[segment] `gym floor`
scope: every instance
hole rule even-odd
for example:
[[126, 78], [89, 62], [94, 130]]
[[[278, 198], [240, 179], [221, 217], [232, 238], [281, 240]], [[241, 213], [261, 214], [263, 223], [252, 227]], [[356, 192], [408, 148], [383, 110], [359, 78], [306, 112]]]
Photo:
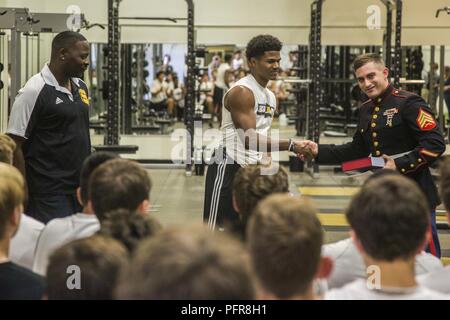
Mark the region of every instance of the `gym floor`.
[[[333, 167], [321, 167], [319, 175], [313, 178], [308, 173], [290, 172], [290, 185], [292, 194], [300, 194], [311, 198], [318, 210], [320, 219], [326, 232], [325, 242], [334, 242], [347, 237], [349, 228], [344, 213], [352, 195], [357, 192], [360, 186], [368, 175], [364, 174], [353, 176], [349, 176], [342, 173], [334, 173]], [[202, 220], [205, 176], [194, 176], [186, 177], [184, 169], [160, 168], [151, 168], [147, 170], [153, 182], [151, 194], [152, 213], [165, 225], [201, 224]], [[123, 137], [120, 144], [128, 144], [124, 141], [140, 144], [141, 155], [145, 153], [157, 153], [168, 148], [170, 144], [170, 136], [158, 135], [151, 136], [135, 136]], [[439, 229], [439, 234], [442, 250], [442, 256], [447, 258], [444, 262], [450, 261], [450, 229]], [[350, 138], [337, 138], [321, 137], [321, 143], [334, 143], [338, 144], [350, 140]], [[295, 135], [294, 127], [280, 128], [280, 137], [283, 138]], [[438, 209], [438, 220], [445, 225], [446, 219], [442, 204]], [[287, 160], [288, 154], [284, 152], [280, 154], [280, 161]], [[279, 128], [275, 122], [273, 128]], [[94, 136], [93, 141], [100, 138]], [[449, 147], [445, 153], [449, 153]]]

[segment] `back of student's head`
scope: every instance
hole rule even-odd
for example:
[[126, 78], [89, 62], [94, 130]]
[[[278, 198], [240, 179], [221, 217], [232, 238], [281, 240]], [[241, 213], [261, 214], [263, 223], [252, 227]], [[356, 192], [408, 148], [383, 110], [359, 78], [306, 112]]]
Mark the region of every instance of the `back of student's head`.
[[323, 237], [322, 227], [317, 217], [315, 208], [306, 200], [284, 194], [276, 194], [268, 197], [259, 203], [250, 219], [247, 231], [248, 245], [254, 270], [264, 290], [281, 299], [291, 298], [296, 295], [305, 293], [311, 285], [319, 267]]
[[414, 257], [422, 247], [425, 242], [427, 231], [429, 227], [429, 213], [426, 198], [415, 182], [408, 178], [398, 175], [387, 175], [375, 178], [364, 185], [358, 193], [354, 196], [346, 213], [347, 219], [367, 255], [374, 259], [391, 262], [398, 259], [408, 260]]
[[0, 163], [0, 239], [5, 237], [5, 233], [7, 229], [9, 221], [16, 210], [20, 209], [24, 199], [24, 180], [20, 172], [14, 167], [8, 164]]
[[127, 261], [128, 254], [125, 248], [118, 242], [112, 238], [96, 235], [91, 237], [77, 240], [69, 243], [56, 250], [50, 257], [47, 269], [47, 281], [48, 287], [47, 291], [49, 299], [86, 299], [90, 300], [105, 299], [112, 299], [114, 290], [120, 270]]
[[119, 241], [127, 248], [130, 253], [132, 253], [141, 241], [154, 235], [162, 229], [162, 226], [157, 219], [147, 214], [140, 214], [136, 212], [125, 209], [117, 209], [106, 214], [104, 220], [102, 221], [101, 228], [98, 234], [99, 234], [111, 237]]
[[[247, 220], [258, 203], [260, 201], [269, 195], [275, 193], [285, 193], [289, 192], [289, 183], [287, 171], [281, 166], [276, 170], [271, 170], [275, 168], [262, 165], [250, 165], [239, 169], [234, 178], [233, 183], [233, 195], [237, 208], [242, 219]], [[271, 174], [264, 174], [266, 173], [273, 173]]]
[[391, 176], [401, 176], [401, 175], [397, 170], [385, 169], [379, 169], [377, 170], [376, 170], [370, 175], [368, 177], [363, 183], [362, 186], [363, 187], [372, 181], [378, 179], [382, 177]]
[[89, 181], [89, 198], [92, 203], [93, 210], [101, 222], [103, 220], [105, 213], [113, 210], [122, 208], [134, 211], [138, 209], [144, 201], [148, 200], [151, 187], [151, 181], [146, 171], [138, 164], [132, 161], [123, 159], [114, 159], [104, 163], [94, 170]]
[[13, 162], [13, 154], [16, 148], [16, 144], [12, 138], [5, 134], [0, 134], [0, 161], [1, 163], [12, 164]]
[[441, 161], [440, 166], [440, 193], [442, 201], [447, 212], [450, 212], [450, 157], [448, 156], [447, 156]]
[[178, 300], [182, 299], [197, 300], [219, 300], [253, 299], [255, 295], [247, 254], [238, 242], [223, 234], [216, 234], [209, 232], [206, 228], [195, 227], [197, 228], [173, 228], [165, 230], [142, 243], [135, 252], [134, 256], [126, 271], [121, 276], [116, 296], [120, 299], [163, 299]]
[[80, 177], [80, 196], [84, 206], [88, 201], [88, 187], [89, 179], [93, 171], [102, 164], [107, 161], [118, 158], [118, 155], [110, 152], [95, 152], [85, 159], [82, 166]]

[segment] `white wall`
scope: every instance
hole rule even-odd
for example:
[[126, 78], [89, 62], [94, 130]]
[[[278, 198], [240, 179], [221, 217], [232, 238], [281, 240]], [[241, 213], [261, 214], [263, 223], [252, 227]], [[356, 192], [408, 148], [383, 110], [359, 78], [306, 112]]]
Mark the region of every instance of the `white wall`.
[[[260, 33], [269, 33], [279, 37], [286, 44], [308, 44], [311, 0], [230, 0], [226, 1], [212, 0], [195, 0], [195, 18], [197, 42], [204, 44], [235, 44], [243, 47], [251, 37]], [[326, 0], [323, 7], [322, 28], [322, 44], [327, 45], [380, 45], [382, 41], [386, 17], [386, 9], [380, 0]], [[436, 9], [450, 4], [449, 0], [403, 0], [403, 16], [402, 45], [431, 45], [450, 44], [450, 16], [442, 12], [438, 19], [435, 18]], [[131, 43], [186, 43], [187, 38], [185, 22], [181, 21], [176, 24], [162, 21], [121, 20], [121, 41]], [[64, 13], [69, 5], [78, 5], [89, 22], [107, 25], [107, 0], [63, 0], [59, 1], [49, 0], [0, 0], [0, 7], [27, 7], [33, 12]], [[145, 1], [141, 0], [123, 0], [120, 5], [120, 16], [186, 17], [187, 6], [184, 0]], [[368, 18], [367, 9], [371, 5], [379, 6], [381, 14], [381, 30], [368, 30], [366, 23]], [[52, 35], [41, 34], [40, 68], [49, 58]], [[82, 32], [92, 42], [107, 42], [107, 32], [98, 27]], [[425, 61], [429, 60], [425, 51]]]
[[[243, 45], [254, 35], [260, 33], [270, 33], [279, 37], [286, 44], [306, 44], [308, 41], [311, 0], [229, 0], [225, 1], [213, 0], [194, 0], [198, 42], [208, 44], [232, 44]], [[384, 28], [386, 17], [385, 7], [380, 0], [325, 0], [323, 8], [323, 44], [376, 45], [381, 44], [383, 30], [368, 30], [366, 23], [368, 17], [367, 8], [371, 5], [379, 5], [381, 12], [382, 29]], [[403, 0], [403, 21], [402, 44], [407, 45], [432, 44], [450, 44], [450, 38], [447, 34], [450, 28], [450, 16], [442, 13], [438, 19], [435, 18], [436, 9], [449, 5], [448, 0]], [[183, 22], [175, 24], [169, 22], [153, 21], [121, 20], [121, 23], [127, 26], [122, 27], [122, 42], [156, 43], [165, 42], [177, 43], [186, 42], [186, 29]], [[31, 11], [64, 13], [69, 5], [78, 5], [88, 20], [93, 23], [107, 24], [107, 0], [63, 0], [59, 1], [49, 0], [0, 0], [0, 6], [21, 7], [28, 7]], [[123, 0], [120, 5], [120, 16], [186, 17], [187, 6], [184, 0], [145, 1], [139, 0]], [[107, 32], [97, 28], [84, 32], [91, 42], [106, 42]]]

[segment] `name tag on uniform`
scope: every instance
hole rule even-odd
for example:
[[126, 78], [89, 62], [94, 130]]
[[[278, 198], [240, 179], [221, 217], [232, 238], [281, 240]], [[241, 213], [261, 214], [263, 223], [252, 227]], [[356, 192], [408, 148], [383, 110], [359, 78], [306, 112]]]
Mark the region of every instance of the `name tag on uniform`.
[[393, 108], [386, 110], [383, 114], [383, 116], [386, 116], [387, 118], [386, 126], [392, 127], [392, 122], [394, 115], [398, 113], [398, 108]]

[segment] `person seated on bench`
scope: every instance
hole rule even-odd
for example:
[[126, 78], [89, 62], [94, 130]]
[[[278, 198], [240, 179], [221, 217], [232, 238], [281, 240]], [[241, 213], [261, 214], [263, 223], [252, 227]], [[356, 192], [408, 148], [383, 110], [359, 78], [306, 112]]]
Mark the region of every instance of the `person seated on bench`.
[[212, 115], [214, 114], [213, 93], [214, 85], [209, 79], [209, 77], [207, 73], [206, 73], [202, 75], [199, 90], [200, 88], [200, 96], [199, 103], [205, 106], [209, 113]]
[[150, 108], [158, 112], [161, 111], [167, 111], [170, 117], [173, 115], [174, 105], [174, 100], [168, 97], [168, 86], [166, 82], [164, 82], [164, 72], [161, 70], [156, 73], [155, 79], [154, 79], [151, 87], [151, 91]]

